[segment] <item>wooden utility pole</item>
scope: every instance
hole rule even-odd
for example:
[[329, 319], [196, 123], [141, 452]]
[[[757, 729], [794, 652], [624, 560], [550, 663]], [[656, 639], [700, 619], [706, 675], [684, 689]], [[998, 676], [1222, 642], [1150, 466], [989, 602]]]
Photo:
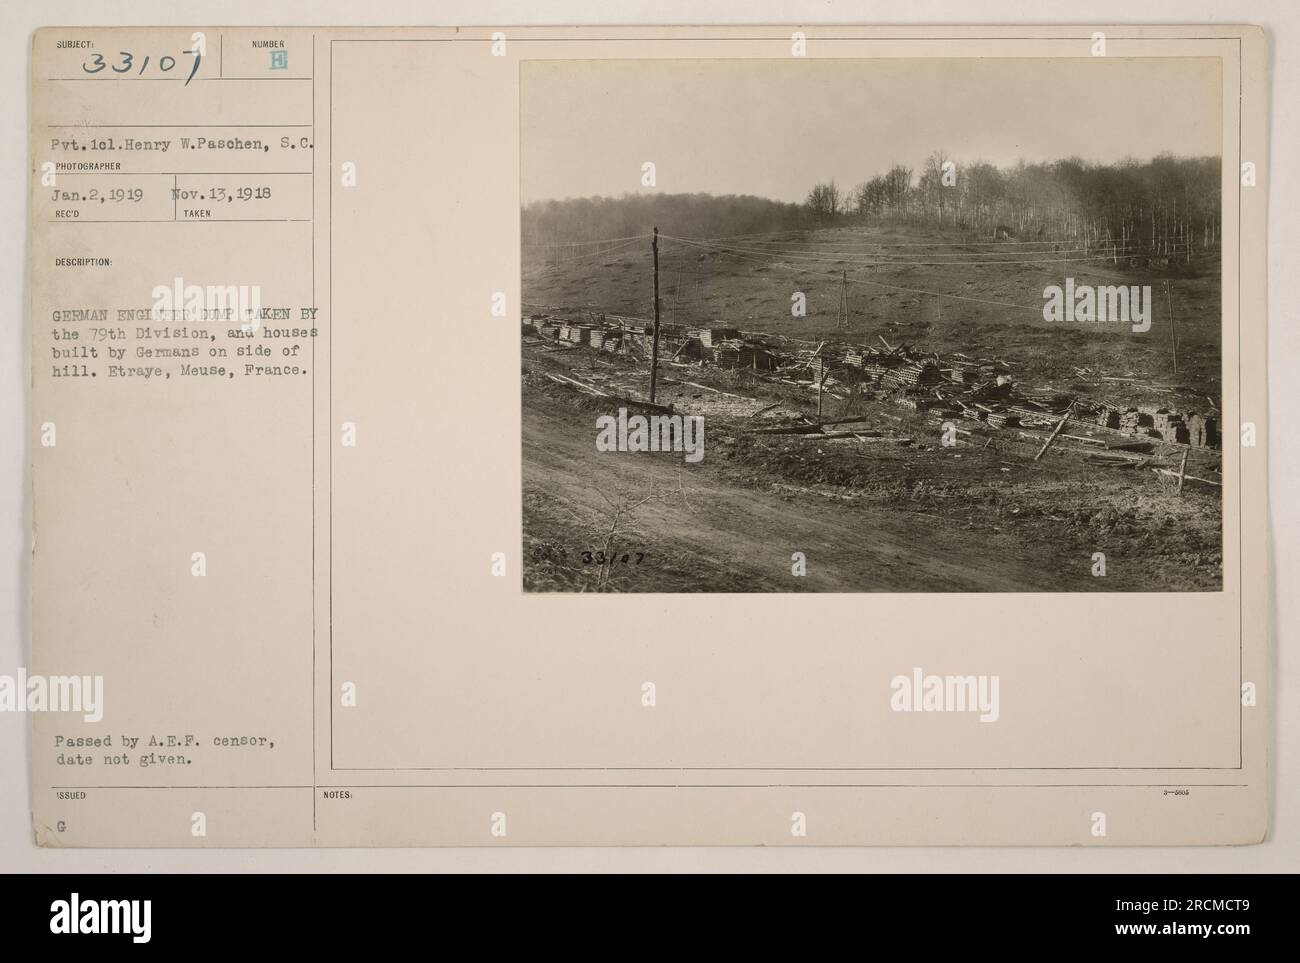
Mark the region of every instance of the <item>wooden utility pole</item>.
[[819, 358], [818, 386], [817, 401], [817, 414], [820, 419], [823, 409], [823, 388], [825, 371], [824, 366], [824, 359]]
[[659, 272], [658, 241], [658, 230], [657, 226], [653, 228], [652, 243], [653, 273], [653, 317], [652, 340], [651, 372], [649, 394], [649, 402], [654, 403], [656, 399], [658, 352], [659, 351], [660, 325]]
[[1178, 374], [1177, 353], [1176, 321], [1172, 309], [1170, 289], [1168, 280], [1164, 280], [1164, 285], [1166, 293], [1171, 335], [1171, 347], [1173, 366], [1173, 372], [1175, 376]]
[[847, 270], [842, 271], [842, 292], [841, 296], [842, 314], [842, 320], [841, 327], [847, 329], [849, 326], [849, 306], [847, 291]]

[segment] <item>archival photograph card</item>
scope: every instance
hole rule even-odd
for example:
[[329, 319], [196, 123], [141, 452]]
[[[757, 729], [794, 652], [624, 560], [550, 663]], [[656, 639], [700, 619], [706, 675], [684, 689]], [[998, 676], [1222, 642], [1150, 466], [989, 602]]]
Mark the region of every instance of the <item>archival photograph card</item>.
[[1259, 843], [1268, 833], [1268, 570], [1265, 358], [1268, 44], [1254, 26], [384, 28], [44, 28], [32, 38], [31, 251], [33, 530], [33, 660], [0, 694], [32, 715], [33, 834], [49, 847], [700, 845], [1198, 845]]

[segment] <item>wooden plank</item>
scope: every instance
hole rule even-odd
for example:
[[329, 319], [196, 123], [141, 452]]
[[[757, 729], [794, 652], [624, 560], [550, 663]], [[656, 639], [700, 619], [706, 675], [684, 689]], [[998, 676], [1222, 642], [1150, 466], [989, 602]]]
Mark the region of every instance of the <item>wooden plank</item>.
[[1044, 443], [1042, 447], [1034, 457], [1034, 461], [1038, 461], [1048, 449], [1069, 420], [1072, 412], [1073, 401], [1051, 434]]
[[[1184, 479], [1188, 481], [1194, 481], [1203, 483], [1218, 487], [1222, 487], [1222, 482], [1190, 475], [1183, 475]], [[1152, 468], [1152, 472], [1173, 477], [1178, 477], [1178, 473], [1170, 469], [1158, 468]]]
[[868, 423], [868, 418], [861, 416], [854, 416], [828, 420], [822, 420], [820, 424], [827, 426], [856, 423]]
[[752, 430], [749, 434], [762, 435], [799, 434], [821, 434], [821, 428], [813, 423], [807, 425], [790, 425], [756, 429]]
[[551, 374], [548, 376], [567, 382], [592, 393], [598, 396], [608, 397], [607, 393], [569, 377], [557, 374]]
[[682, 381], [681, 384], [706, 390], [721, 394], [730, 397], [739, 398], [750, 401], [759, 400], [753, 398], [724, 391], [707, 385], [686, 381]]

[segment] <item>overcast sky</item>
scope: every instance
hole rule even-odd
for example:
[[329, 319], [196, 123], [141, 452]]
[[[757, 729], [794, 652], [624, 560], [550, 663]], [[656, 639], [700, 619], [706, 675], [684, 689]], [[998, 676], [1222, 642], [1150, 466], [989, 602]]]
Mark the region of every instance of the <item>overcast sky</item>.
[[942, 147], [957, 163], [986, 160], [1000, 166], [1074, 156], [1105, 163], [1129, 156], [1144, 160], [1164, 151], [1186, 156], [1221, 155], [1221, 79], [1218, 59], [1085, 59], [593, 61], [533, 61], [522, 64], [522, 195], [525, 200], [639, 192], [642, 162], [656, 163], [658, 191], [750, 194], [800, 202], [814, 183], [833, 178], [844, 188], [860, 183], [898, 161], [918, 169], [928, 153]]

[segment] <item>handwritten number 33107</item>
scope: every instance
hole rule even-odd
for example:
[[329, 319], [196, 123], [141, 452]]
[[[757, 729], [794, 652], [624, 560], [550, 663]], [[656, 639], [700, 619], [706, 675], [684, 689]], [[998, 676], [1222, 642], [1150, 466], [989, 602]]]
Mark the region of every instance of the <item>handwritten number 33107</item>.
[[[109, 64], [102, 53], [91, 54], [91, 60], [81, 66], [83, 71], [89, 74], [97, 74], [107, 68], [118, 74], [127, 74], [135, 68], [135, 54], [125, 51], [119, 51], [120, 63]], [[202, 60], [202, 54], [196, 49], [182, 51], [183, 54], [192, 55], [194, 59], [185, 83], [186, 87], [195, 75]], [[156, 70], [167, 73], [176, 67], [177, 59], [170, 55], [164, 55], [158, 59]], [[145, 55], [139, 66], [139, 74], [143, 75], [150, 64], [150, 56]]]
[[593, 564], [602, 565], [608, 564], [612, 565], [620, 561], [626, 564], [633, 555], [636, 560], [633, 564], [640, 565], [646, 554], [645, 552], [625, 553], [621, 555], [621, 560], [618, 553], [613, 553], [607, 557], [605, 551], [583, 551], [582, 555], [583, 563], [587, 565]]

